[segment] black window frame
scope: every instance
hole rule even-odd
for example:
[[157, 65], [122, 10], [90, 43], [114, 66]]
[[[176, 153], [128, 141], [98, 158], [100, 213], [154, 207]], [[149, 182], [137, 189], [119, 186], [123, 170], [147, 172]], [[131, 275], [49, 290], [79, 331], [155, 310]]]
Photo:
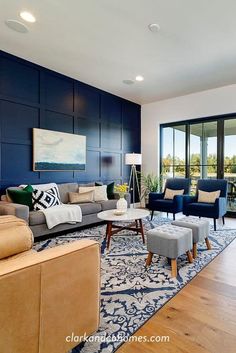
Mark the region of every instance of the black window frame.
[[[166, 128], [171, 127], [173, 128], [179, 125], [185, 125], [185, 176], [187, 178], [191, 177], [190, 176], [190, 126], [194, 124], [212, 122], [217, 122], [217, 171], [216, 175], [217, 179], [224, 179], [224, 144], [225, 140], [224, 131], [224, 124], [225, 120], [236, 119], [236, 112], [233, 113], [209, 116], [199, 118], [182, 120], [166, 123], [160, 124], [160, 136], [159, 151], [160, 149], [159, 160], [160, 164], [159, 166], [160, 174], [162, 174], [163, 149], [163, 129]], [[236, 212], [227, 212], [227, 215], [236, 217]]]

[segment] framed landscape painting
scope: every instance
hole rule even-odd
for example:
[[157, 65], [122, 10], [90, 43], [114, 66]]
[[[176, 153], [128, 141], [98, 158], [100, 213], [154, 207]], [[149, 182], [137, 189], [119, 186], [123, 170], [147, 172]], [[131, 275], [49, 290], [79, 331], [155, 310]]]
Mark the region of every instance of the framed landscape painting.
[[33, 171], [85, 171], [86, 163], [86, 137], [82, 135], [79, 135], [41, 129], [35, 128], [33, 130]]

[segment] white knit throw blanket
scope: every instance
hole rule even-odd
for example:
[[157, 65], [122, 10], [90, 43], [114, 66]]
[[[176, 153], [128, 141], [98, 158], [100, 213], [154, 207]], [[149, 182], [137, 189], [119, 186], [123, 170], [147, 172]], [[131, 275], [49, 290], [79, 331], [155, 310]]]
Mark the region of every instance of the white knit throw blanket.
[[52, 207], [42, 210], [45, 216], [48, 229], [51, 229], [56, 226], [60, 224], [67, 223], [73, 223], [82, 222], [82, 213], [81, 209], [79, 205], [72, 205], [63, 204], [56, 206]]

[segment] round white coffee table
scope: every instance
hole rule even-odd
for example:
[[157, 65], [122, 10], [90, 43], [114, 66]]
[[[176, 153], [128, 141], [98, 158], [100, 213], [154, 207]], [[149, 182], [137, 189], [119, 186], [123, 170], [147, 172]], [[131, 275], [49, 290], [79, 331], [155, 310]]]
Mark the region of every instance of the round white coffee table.
[[[106, 236], [107, 244], [107, 249], [109, 248], [110, 244], [111, 237], [116, 234], [123, 230], [127, 230], [134, 231], [138, 234], [141, 233], [142, 237], [143, 243], [145, 243], [144, 232], [143, 226], [142, 219], [146, 217], [150, 214], [148, 210], [142, 209], [137, 209], [129, 208], [126, 213], [122, 215], [115, 215], [114, 212], [116, 210], [109, 210], [98, 213], [97, 216], [98, 218], [107, 222]], [[115, 221], [115, 223], [119, 222], [123, 222], [128, 223], [132, 222], [132, 223], [125, 226], [121, 225], [114, 224]]]

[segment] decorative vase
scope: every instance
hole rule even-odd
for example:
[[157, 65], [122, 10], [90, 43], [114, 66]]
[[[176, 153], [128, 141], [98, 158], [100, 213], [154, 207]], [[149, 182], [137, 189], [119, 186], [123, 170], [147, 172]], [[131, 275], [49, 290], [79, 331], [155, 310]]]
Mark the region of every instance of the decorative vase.
[[127, 202], [124, 197], [120, 196], [120, 198], [117, 202], [116, 208], [119, 210], [126, 212], [127, 210], [128, 205]]

